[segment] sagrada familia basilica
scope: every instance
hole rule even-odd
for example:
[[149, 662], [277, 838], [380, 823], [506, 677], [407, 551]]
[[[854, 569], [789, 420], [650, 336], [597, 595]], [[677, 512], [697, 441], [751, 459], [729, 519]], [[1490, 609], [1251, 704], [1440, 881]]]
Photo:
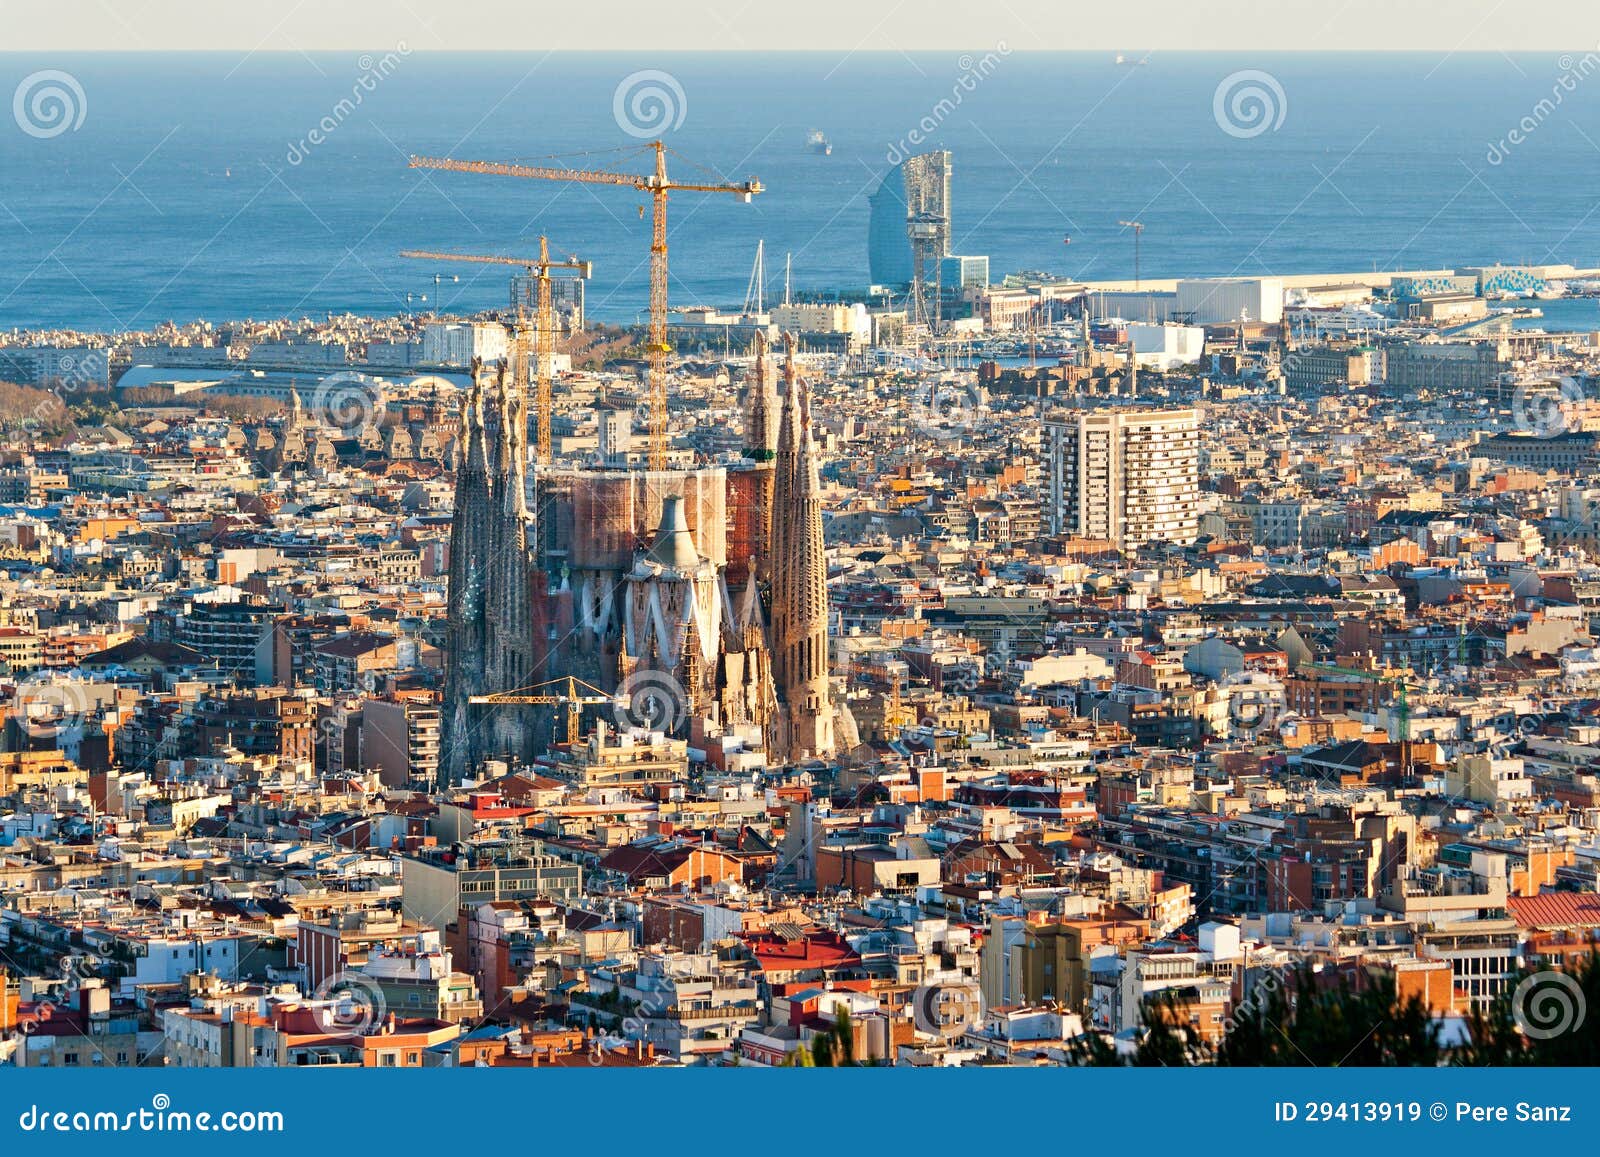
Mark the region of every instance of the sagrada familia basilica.
[[453, 785], [472, 775], [482, 758], [534, 759], [551, 740], [550, 715], [518, 707], [474, 703], [472, 699], [574, 677], [607, 693], [638, 723], [677, 734], [697, 726], [745, 733], [764, 747], [771, 765], [830, 757], [855, 745], [854, 724], [831, 694], [822, 502], [807, 388], [796, 372], [791, 346], [779, 381], [762, 341], [742, 404], [745, 448], [738, 463], [659, 472], [632, 467], [614, 445], [627, 437], [628, 412], [600, 412], [600, 466], [537, 466], [529, 488], [526, 405], [505, 367], [475, 365], [461, 423], [451, 541], [441, 781]]

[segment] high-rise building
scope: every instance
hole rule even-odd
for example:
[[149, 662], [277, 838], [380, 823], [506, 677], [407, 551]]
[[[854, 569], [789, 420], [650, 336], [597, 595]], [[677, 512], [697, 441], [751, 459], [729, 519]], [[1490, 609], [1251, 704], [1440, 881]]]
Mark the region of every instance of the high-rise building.
[[1147, 410], [1104, 409], [1045, 423], [1048, 452], [1047, 498], [1050, 533], [1112, 542], [1120, 550], [1155, 542], [1188, 545], [1198, 536], [1198, 412], [1193, 409]]
[[869, 198], [870, 211], [868, 232], [869, 270], [873, 284], [896, 287], [911, 285], [920, 278], [931, 284], [937, 276], [937, 262], [951, 253], [951, 154], [943, 149], [908, 157], [889, 172]]

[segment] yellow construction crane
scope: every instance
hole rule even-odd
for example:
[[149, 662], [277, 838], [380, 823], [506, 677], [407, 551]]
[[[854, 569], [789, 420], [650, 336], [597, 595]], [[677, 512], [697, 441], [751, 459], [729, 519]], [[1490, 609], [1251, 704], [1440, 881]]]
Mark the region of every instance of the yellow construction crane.
[[755, 178], [733, 183], [699, 183], [671, 181], [667, 176], [664, 143], [658, 139], [645, 146], [654, 152], [653, 172], [645, 174], [526, 165], [506, 162], [474, 161], [412, 156], [409, 167], [591, 184], [607, 184], [634, 188], [650, 194], [654, 213], [650, 259], [650, 298], [648, 338], [649, 469], [666, 469], [667, 419], [666, 359], [670, 349], [666, 341], [668, 272], [666, 210], [668, 193], [674, 190], [736, 194], [747, 202], [764, 188]]
[[541, 235], [539, 257], [532, 259], [502, 255], [463, 254], [418, 250], [405, 250], [399, 255], [408, 258], [517, 266], [523, 268], [536, 285], [535, 359], [536, 374], [527, 375], [526, 330], [522, 297], [513, 284], [512, 304], [516, 312], [515, 340], [516, 370], [519, 380], [535, 379], [535, 402], [538, 430], [534, 462], [546, 466], [552, 461], [551, 432], [552, 397], [551, 388], [555, 329], [551, 301], [551, 270], [572, 270], [583, 280], [592, 275], [592, 263], [571, 257], [564, 261], [552, 261], [549, 256], [547, 238]]
[[528, 705], [565, 705], [565, 740], [569, 743], [578, 743], [580, 736], [582, 708], [586, 706], [615, 705], [618, 701], [616, 696], [607, 695], [594, 686], [570, 676], [510, 691], [469, 697], [469, 704], [493, 706]]

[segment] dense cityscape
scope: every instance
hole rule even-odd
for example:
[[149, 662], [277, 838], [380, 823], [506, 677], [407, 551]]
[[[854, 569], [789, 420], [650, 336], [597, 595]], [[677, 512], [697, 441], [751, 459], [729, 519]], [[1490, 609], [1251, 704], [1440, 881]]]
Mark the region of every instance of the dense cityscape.
[[[1267, 1063], [1266, 1026], [1337, 1006], [1353, 1026], [1324, 1064], [1593, 1058], [1589, 959], [1600, 939], [1600, 393], [1600, 329], [1544, 329], [1544, 307], [1600, 294], [1600, 270], [1555, 264], [1089, 283], [1024, 270], [991, 276], [988, 257], [953, 252], [952, 154], [935, 149], [897, 159], [873, 190], [863, 291], [796, 294], [759, 249], [743, 305], [668, 309], [665, 241], [648, 326], [588, 318], [580, 257], [410, 253], [442, 271], [461, 260], [509, 266], [503, 311], [163, 325], [143, 332], [13, 331], [0, 338], [0, 671], [0, 1063], [26, 1067], [944, 1066]], [[666, 187], [757, 196], [760, 183], [669, 186], [659, 148], [650, 195], [663, 239]], [[411, 166], [572, 181], [585, 175], [412, 157]]]

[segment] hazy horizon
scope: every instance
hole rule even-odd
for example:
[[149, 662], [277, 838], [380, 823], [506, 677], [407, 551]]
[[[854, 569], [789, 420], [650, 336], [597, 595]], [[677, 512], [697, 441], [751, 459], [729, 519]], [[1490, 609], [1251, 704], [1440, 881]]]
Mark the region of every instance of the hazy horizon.
[[815, 0], [801, 12], [732, 0], [704, 3], [689, 11], [643, 0], [617, 0], [575, 8], [551, 5], [535, 14], [510, 0], [463, 0], [432, 16], [403, 1], [365, 0], [221, 7], [198, 0], [153, 0], [123, 5], [100, 0], [66, 0], [51, 7], [0, 0], [10, 52], [123, 51], [319, 52], [371, 48], [403, 39], [415, 51], [754, 51], [780, 47], [804, 52], [915, 52], [971, 49], [1005, 41], [1013, 51], [1162, 52], [1239, 52], [1260, 51], [1506, 53], [1588, 50], [1600, 43], [1600, 18], [1581, 0], [1549, 0], [1532, 21], [1504, 0], [1458, 0], [1445, 15], [1433, 5], [1397, 4], [1390, 0], [1215, 0], [1202, 6], [1180, 0], [1145, 0], [1134, 23], [1119, 7], [1064, 4], [1056, 0], [999, 0], [975, 23], [971, 6], [956, 0], [897, 0], [864, 6], [857, 0]]

